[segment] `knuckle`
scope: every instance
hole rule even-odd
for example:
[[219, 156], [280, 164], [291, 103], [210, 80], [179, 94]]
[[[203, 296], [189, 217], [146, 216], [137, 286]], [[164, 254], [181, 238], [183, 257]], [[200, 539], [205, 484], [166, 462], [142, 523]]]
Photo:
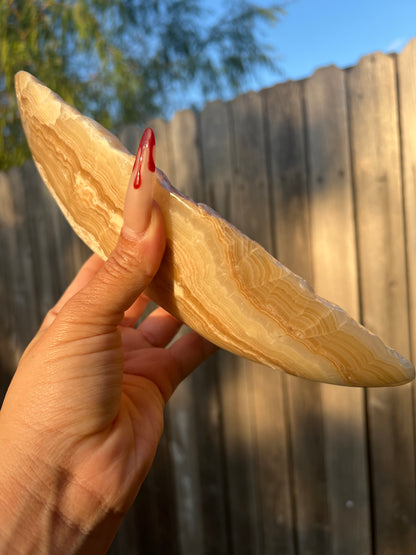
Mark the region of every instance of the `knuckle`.
[[140, 263], [140, 249], [131, 241], [122, 241], [122, 244], [120, 245], [113, 251], [104, 267], [111, 278], [119, 279], [123, 276], [128, 275], [137, 271], [137, 267]]
[[120, 237], [119, 243], [110, 256], [104, 266], [104, 277], [105, 281], [118, 282], [124, 282], [126, 279], [136, 281], [138, 278], [141, 283], [148, 283], [153, 279], [156, 268], [148, 248], [140, 239]]

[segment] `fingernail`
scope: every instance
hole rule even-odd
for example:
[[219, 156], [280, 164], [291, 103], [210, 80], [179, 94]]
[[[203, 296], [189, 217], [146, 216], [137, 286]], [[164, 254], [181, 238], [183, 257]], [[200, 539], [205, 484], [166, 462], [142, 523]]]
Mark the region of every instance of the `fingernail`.
[[146, 230], [150, 222], [153, 199], [153, 183], [155, 175], [155, 138], [152, 128], [147, 128], [144, 132], [140, 142], [129, 183], [126, 196], [124, 211], [124, 224], [129, 228], [136, 232], [142, 232]]
[[[134, 180], [133, 185], [135, 189], [141, 188], [142, 176], [147, 171], [153, 173], [155, 172], [155, 164], [154, 160], [155, 150], [155, 138], [153, 130], [151, 128], [147, 128], [144, 132], [140, 142], [133, 168]], [[145, 159], [147, 157], [147, 165]]]

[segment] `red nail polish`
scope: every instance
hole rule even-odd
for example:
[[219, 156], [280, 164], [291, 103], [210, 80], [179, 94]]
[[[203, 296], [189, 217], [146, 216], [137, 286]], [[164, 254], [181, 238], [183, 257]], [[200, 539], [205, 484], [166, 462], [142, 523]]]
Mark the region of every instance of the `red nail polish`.
[[149, 150], [148, 159], [148, 170], [154, 173], [155, 169], [155, 165], [153, 152], [155, 145], [155, 138], [153, 130], [151, 128], [147, 128], [144, 132], [140, 142], [135, 161], [133, 168], [133, 173], [136, 172], [134, 180], [133, 185], [135, 189], [139, 189], [141, 185], [141, 176], [143, 160], [144, 153], [146, 148]]

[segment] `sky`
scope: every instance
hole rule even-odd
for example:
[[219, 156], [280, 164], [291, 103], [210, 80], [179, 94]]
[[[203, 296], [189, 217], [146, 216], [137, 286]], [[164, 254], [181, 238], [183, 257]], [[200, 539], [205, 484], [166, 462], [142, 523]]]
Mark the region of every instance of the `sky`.
[[[378, 51], [385, 52], [400, 52], [410, 39], [416, 36], [416, 0], [295, 0], [285, 3], [286, 15], [274, 27], [269, 29], [266, 39], [275, 49], [282, 75], [263, 71], [256, 88], [260, 88], [291, 79], [295, 80], [310, 76], [317, 68], [333, 64], [341, 68], [356, 65], [362, 56]], [[271, 2], [254, 2], [266, 6]]]
[[[334, 64], [342, 69], [356, 65], [362, 56], [379, 51], [386, 53], [394, 52], [399, 53], [412, 38], [416, 38], [416, 0], [252, 0], [254, 4], [266, 7], [277, 4], [285, 8], [286, 14], [273, 26], [268, 26], [262, 29], [265, 43], [273, 48], [273, 55], [276, 59], [279, 71], [259, 70], [255, 79], [249, 79], [241, 92], [269, 87], [283, 81], [302, 79], [312, 75], [316, 69]], [[223, 10], [229, 0], [209, 0], [209, 8], [214, 12]], [[235, 97], [235, 93], [223, 93], [223, 101]], [[195, 98], [195, 106], [202, 108], [201, 101]], [[179, 109], [189, 107], [178, 105]]]

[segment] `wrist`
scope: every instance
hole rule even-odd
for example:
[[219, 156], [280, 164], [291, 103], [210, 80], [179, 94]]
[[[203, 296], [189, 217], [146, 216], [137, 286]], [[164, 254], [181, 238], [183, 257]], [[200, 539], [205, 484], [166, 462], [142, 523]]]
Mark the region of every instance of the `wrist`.
[[70, 472], [59, 466], [46, 463], [32, 453], [27, 453], [6, 442], [2, 442], [2, 451], [0, 457], [0, 552], [15, 553], [37, 552], [94, 553], [106, 552], [120, 523], [122, 515], [118, 515], [103, 506], [102, 502], [74, 479]]

